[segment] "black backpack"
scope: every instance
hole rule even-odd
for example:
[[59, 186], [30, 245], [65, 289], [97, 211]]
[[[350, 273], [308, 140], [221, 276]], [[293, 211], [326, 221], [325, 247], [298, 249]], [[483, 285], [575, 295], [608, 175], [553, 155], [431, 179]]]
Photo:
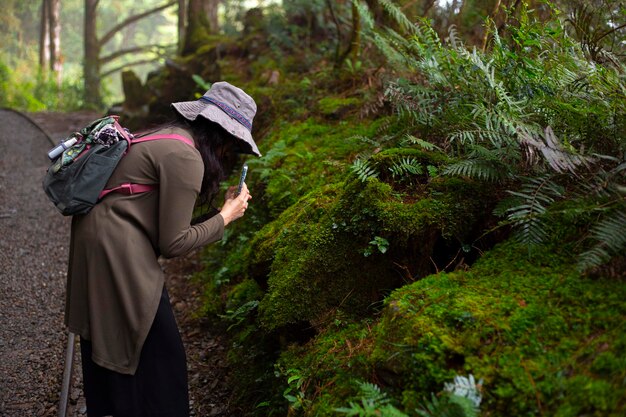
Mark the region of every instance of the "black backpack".
[[134, 194], [154, 190], [158, 186], [153, 184], [137, 184], [127, 183], [111, 189], [105, 189], [106, 184], [120, 161], [133, 143], [164, 139], [180, 140], [194, 147], [193, 141], [183, 136], [174, 134], [160, 135], [152, 135], [135, 139], [132, 134], [118, 123], [118, 116], [109, 116], [94, 121], [78, 132], [74, 132], [47, 154], [53, 161], [43, 180], [43, 189], [48, 197], [63, 215], [87, 214], [99, 200], [111, 192]]

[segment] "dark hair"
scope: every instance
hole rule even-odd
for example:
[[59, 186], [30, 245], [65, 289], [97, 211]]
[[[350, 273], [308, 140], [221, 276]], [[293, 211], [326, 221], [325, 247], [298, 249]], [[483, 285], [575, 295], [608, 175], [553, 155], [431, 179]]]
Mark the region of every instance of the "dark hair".
[[175, 119], [138, 134], [137, 136], [145, 136], [163, 128], [176, 127], [190, 130], [201, 156], [204, 166], [204, 173], [198, 201], [199, 205], [205, 205], [212, 208], [213, 201], [219, 191], [219, 184], [226, 179], [228, 173], [232, 170], [237, 159], [236, 148], [236, 139], [218, 124], [203, 118], [199, 117], [194, 121], [189, 121], [177, 115]]

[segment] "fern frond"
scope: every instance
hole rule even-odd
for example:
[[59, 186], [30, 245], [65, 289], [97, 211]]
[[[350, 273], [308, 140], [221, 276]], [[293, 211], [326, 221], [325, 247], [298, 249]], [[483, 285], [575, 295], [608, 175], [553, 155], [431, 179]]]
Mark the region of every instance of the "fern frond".
[[444, 383], [444, 390], [456, 396], [469, 399], [476, 409], [478, 408], [482, 400], [481, 388], [483, 383], [482, 379], [477, 382], [472, 374], [467, 377], [458, 375], [454, 377], [453, 383]]
[[349, 401], [349, 407], [343, 407], [333, 409], [348, 416], [371, 417], [408, 417], [408, 415], [398, 409], [391, 403], [391, 399], [375, 384], [367, 382], [357, 381], [359, 388], [360, 402], [354, 401]]
[[518, 108], [522, 101], [515, 101], [505, 88], [503, 82], [496, 79], [495, 70], [493, 66], [493, 59], [485, 62], [481, 56], [477, 51], [475, 47], [471, 52], [467, 50], [461, 51], [461, 55], [470, 63], [481, 71], [490, 88], [497, 98], [499, 104], [504, 104], [510, 108]]
[[602, 265], [610, 260], [614, 255], [623, 254], [626, 249], [626, 213], [622, 210], [618, 209], [603, 219], [592, 228], [591, 233], [591, 237], [597, 242], [594, 247], [580, 255], [580, 260], [577, 267], [581, 271], [585, 271]]
[[437, 33], [430, 24], [427, 18], [421, 18], [419, 22], [416, 26], [416, 30], [417, 36], [422, 43], [430, 49], [434, 51], [440, 49], [442, 46], [441, 41]]
[[398, 65], [402, 67], [405, 67], [407, 63], [407, 60], [404, 55], [395, 48], [392, 45], [388, 39], [377, 32], [373, 32], [371, 36], [372, 36], [372, 41], [383, 54], [388, 61], [393, 65]]
[[511, 174], [508, 166], [497, 161], [482, 159], [467, 159], [447, 166], [443, 171], [443, 175], [467, 177], [479, 180], [491, 182], [501, 182], [509, 178]]
[[358, 381], [357, 384], [359, 387], [360, 395], [370, 400], [375, 401], [380, 401], [386, 399], [386, 394], [382, 393], [380, 387], [373, 383], [362, 381]]
[[442, 149], [434, 144], [409, 134], [407, 134], [404, 138], [401, 144], [405, 146], [408, 144], [416, 145], [428, 151], [441, 151]]
[[562, 197], [564, 192], [563, 188], [551, 180], [550, 176], [545, 176], [537, 178], [527, 178], [521, 189], [517, 191], [506, 190], [509, 194], [519, 199], [520, 204], [507, 210], [507, 218], [515, 227], [515, 237], [519, 242], [528, 246], [538, 245], [546, 240], [548, 233], [547, 231], [548, 227], [545, 221], [544, 215], [546, 214], [547, 207], [554, 203], [556, 199]]
[[379, 147], [381, 146], [381, 142], [375, 139], [373, 139], [367, 136], [361, 135], [355, 135], [347, 138], [347, 140], [353, 140], [355, 139], [373, 146], [375, 147]]
[[352, 0], [352, 4], [355, 6], [364, 25], [364, 29], [373, 29], [375, 25], [374, 19], [369, 9], [366, 4], [365, 4], [360, 0]]
[[404, 177], [408, 175], [418, 175], [423, 173], [423, 167], [421, 163], [415, 158], [411, 157], [403, 157], [398, 161], [394, 161], [393, 165], [388, 169], [391, 171], [393, 178], [400, 177]]
[[452, 24], [448, 29], [449, 38], [448, 39], [451, 45], [454, 49], [464, 48], [464, 44], [460, 37], [456, 28], [456, 25]]
[[538, 150], [550, 167], [555, 171], [560, 173], [567, 172], [576, 173], [577, 168], [582, 165], [586, 165], [589, 159], [580, 155], [573, 154], [564, 149], [549, 125], [544, 132], [543, 137], [537, 138], [524, 132], [520, 133], [520, 143], [526, 147], [528, 159], [531, 163], [536, 160], [535, 153]]
[[508, 135], [500, 131], [487, 128], [478, 128], [474, 129], [469, 129], [456, 131], [448, 136], [448, 139], [451, 143], [457, 141], [464, 145], [468, 145], [480, 143], [491, 143], [492, 145], [500, 147], [504, 143], [510, 142]]
[[387, 0], [378, 0], [379, 4], [381, 4], [385, 11], [392, 17], [394, 21], [400, 25], [403, 29], [412, 34], [416, 33], [416, 29], [415, 24], [410, 21], [398, 6], [391, 1]]
[[363, 182], [367, 181], [367, 179], [372, 178], [378, 177], [379, 174], [374, 167], [370, 165], [369, 161], [361, 159], [356, 159], [351, 167], [352, 171], [355, 172], [359, 179]]
[[415, 410], [418, 416], [423, 417], [478, 417], [479, 410], [472, 405], [471, 401], [465, 398], [452, 394], [445, 393], [442, 397], [439, 398], [432, 393], [430, 400], [424, 400], [418, 409]]
[[620, 159], [611, 157], [606, 155], [594, 155], [595, 157], [613, 162], [619, 163], [616, 167], [607, 172], [602, 169], [597, 175], [594, 182], [587, 186], [587, 190], [601, 197], [620, 199], [626, 197], [626, 161], [620, 163]]

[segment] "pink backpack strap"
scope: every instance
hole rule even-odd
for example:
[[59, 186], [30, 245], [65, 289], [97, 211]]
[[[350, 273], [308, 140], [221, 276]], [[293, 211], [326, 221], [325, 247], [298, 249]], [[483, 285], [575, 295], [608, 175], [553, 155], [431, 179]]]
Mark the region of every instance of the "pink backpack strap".
[[129, 195], [143, 193], [155, 190], [159, 186], [152, 184], [141, 184], [125, 183], [118, 186], [110, 189], [106, 189], [101, 192], [98, 199], [101, 199], [110, 193], [114, 192]]
[[[143, 184], [125, 183], [110, 189], [104, 189], [99, 195], [99, 200], [103, 198], [110, 193], [114, 192], [129, 195], [137, 194], [152, 191], [157, 189], [159, 185], [151, 184]], [[156, 135], [151, 135], [131, 140], [130, 142], [133, 144], [150, 141], [168, 139], [181, 141], [191, 146], [195, 147], [194, 141], [184, 136], [176, 134], [158, 134]]]

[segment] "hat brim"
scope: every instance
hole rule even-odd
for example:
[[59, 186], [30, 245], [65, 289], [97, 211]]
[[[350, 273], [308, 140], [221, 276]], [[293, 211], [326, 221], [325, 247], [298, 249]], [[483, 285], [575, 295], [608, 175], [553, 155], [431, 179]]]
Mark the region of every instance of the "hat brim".
[[196, 120], [200, 116], [210, 121], [217, 123], [229, 133], [240, 140], [241, 147], [244, 152], [258, 156], [262, 156], [249, 130], [240, 123], [234, 118], [216, 106], [212, 104], [199, 101], [188, 101], [186, 102], [179, 102], [170, 104], [174, 110], [186, 119], [192, 121]]

